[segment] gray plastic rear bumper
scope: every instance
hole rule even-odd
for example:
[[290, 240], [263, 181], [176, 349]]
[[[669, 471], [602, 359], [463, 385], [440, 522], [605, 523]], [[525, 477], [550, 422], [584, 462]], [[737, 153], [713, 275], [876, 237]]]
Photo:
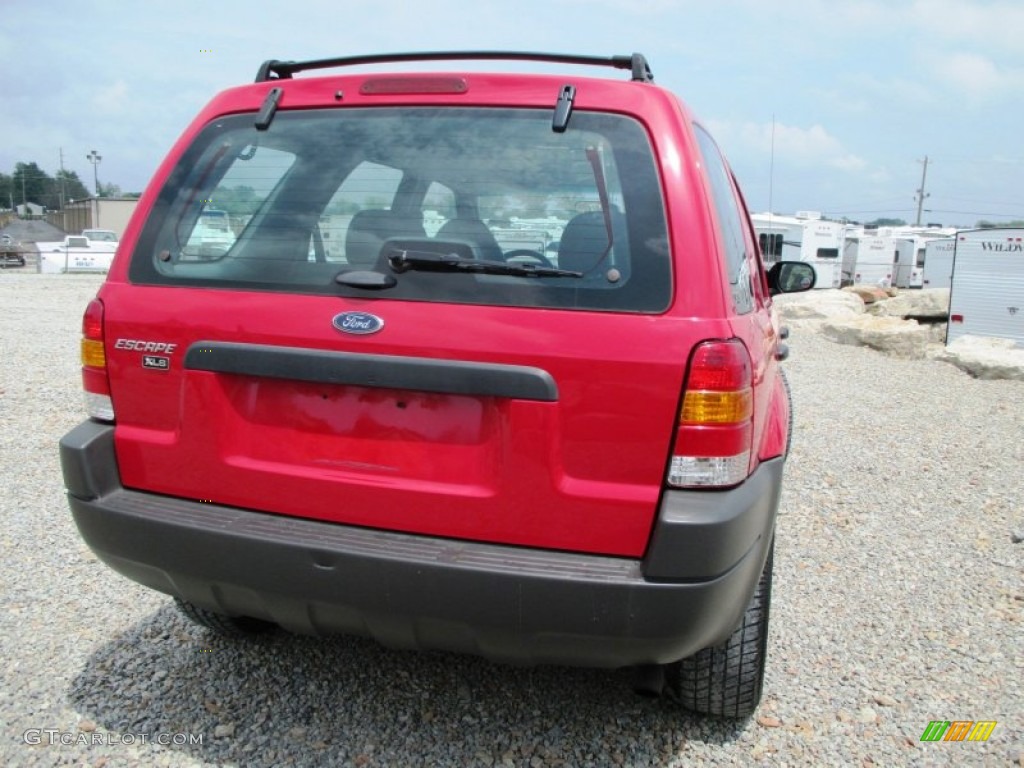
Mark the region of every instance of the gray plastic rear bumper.
[[722, 640], [737, 626], [762, 569], [773, 529], [781, 482], [782, 459], [765, 462], [742, 487], [718, 492], [672, 491], [664, 496], [648, 553], [642, 560], [530, 549], [359, 528], [196, 502], [124, 489], [118, 477], [112, 426], [85, 421], [60, 440], [61, 461], [72, 514], [85, 542], [109, 566], [136, 582], [215, 611], [270, 620], [296, 632], [324, 634], [338, 632], [372, 636], [390, 647], [453, 650], [503, 661], [614, 667], [675, 661]]

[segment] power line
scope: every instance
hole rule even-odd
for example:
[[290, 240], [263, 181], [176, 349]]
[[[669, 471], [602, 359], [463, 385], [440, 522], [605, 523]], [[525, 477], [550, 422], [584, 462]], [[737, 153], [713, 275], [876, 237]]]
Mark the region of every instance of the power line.
[[981, 216], [999, 218], [1007, 218], [1020, 219], [1024, 220], [1024, 214], [1012, 214], [987, 212], [965, 211], [960, 211], [940, 209], [927, 209], [928, 212], [949, 214], [964, 215]]
[[865, 214], [890, 213], [913, 213], [915, 209], [880, 208], [882, 209], [863, 209], [855, 210], [837, 207], [823, 211], [824, 213], [835, 214]]
[[1001, 206], [1008, 206], [1024, 208], [1024, 201], [1010, 201], [1002, 200], [998, 201], [990, 200], [983, 200], [972, 198], [964, 198], [946, 195], [942, 195], [943, 199], [956, 202], [965, 202], [971, 204], [975, 204]]

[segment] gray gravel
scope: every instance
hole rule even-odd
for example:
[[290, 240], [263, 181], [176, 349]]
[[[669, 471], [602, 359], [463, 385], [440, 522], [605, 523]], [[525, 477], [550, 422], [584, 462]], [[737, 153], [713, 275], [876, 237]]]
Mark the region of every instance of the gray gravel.
[[[0, 763], [7, 765], [481, 766], [732, 765], [1024, 765], [1024, 545], [1011, 540], [1024, 530], [1024, 383], [975, 380], [943, 362], [894, 360], [869, 350], [832, 344], [806, 330], [793, 333], [788, 369], [795, 396], [797, 429], [779, 521], [775, 591], [765, 699], [754, 719], [738, 725], [699, 720], [667, 705], [633, 697], [622, 673], [556, 668], [516, 669], [455, 655], [394, 652], [358, 638], [315, 639], [281, 634], [242, 644], [213, 638], [180, 618], [168, 599], [123, 579], [98, 562], [82, 544], [66, 510], [57, 458], [56, 440], [82, 418], [77, 356], [81, 311], [100, 283], [99, 277], [0, 274], [0, 451], [5, 493], [0, 494], [0, 655]], [[998, 725], [986, 743], [920, 743], [919, 738], [930, 720], [997, 720]], [[154, 744], [185, 733], [202, 744]]]

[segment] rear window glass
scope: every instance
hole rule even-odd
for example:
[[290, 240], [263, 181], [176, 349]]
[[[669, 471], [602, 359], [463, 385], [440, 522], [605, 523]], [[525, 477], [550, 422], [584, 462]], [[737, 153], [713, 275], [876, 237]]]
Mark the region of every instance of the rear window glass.
[[670, 258], [661, 188], [649, 141], [640, 123], [623, 116], [575, 111], [565, 132], [553, 132], [549, 109], [361, 108], [278, 113], [267, 131], [255, 131], [252, 115], [229, 116], [207, 126], [168, 177], [134, 251], [129, 275], [134, 282], [357, 296], [368, 295], [355, 272], [385, 275], [390, 286], [371, 295], [406, 300], [647, 312], [663, 312], [671, 300]]

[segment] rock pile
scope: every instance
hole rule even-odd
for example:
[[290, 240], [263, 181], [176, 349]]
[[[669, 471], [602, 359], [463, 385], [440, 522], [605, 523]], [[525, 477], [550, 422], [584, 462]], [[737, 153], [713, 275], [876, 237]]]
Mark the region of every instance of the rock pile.
[[909, 359], [935, 358], [953, 364], [979, 379], [1024, 379], [1024, 350], [1008, 340], [964, 336], [949, 346], [944, 346], [949, 302], [949, 289], [931, 289], [907, 291], [887, 290], [869, 286], [858, 286], [839, 290], [828, 289], [778, 296], [775, 301], [784, 323], [794, 329], [806, 329], [817, 332], [837, 343], [869, 347], [894, 357]]
[[967, 335], [958, 338], [949, 345], [937, 351], [932, 357], [950, 363], [980, 379], [1008, 379], [1024, 381], [1024, 349], [1008, 339], [981, 337]]

